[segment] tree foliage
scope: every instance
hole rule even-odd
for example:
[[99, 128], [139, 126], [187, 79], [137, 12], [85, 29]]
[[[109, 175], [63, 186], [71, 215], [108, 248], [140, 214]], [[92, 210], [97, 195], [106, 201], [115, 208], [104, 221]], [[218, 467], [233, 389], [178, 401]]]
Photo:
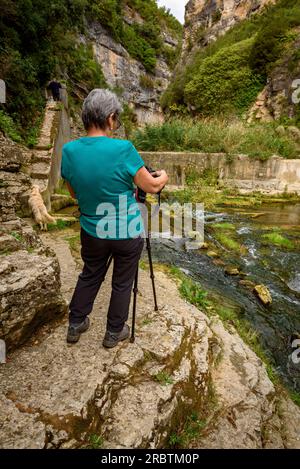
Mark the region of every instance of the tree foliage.
[[[103, 87], [107, 86], [100, 66], [94, 59], [91, 46], [87, 39], [80, 41], [79, 37], [85, 34], [89, 22], [98, 21], [110, 32], [112, 36], [124, 46], [133, 57], [142, 62], [148, 72], [154, 71], [157, 58], [162, 52], [162, 44], [160, 33], [162, 24], [177, 34], [182, 29], [181, 25], [167, 10], [158, 8], [155, 0], [87, 0], [0, 0], [0, 78], [5, 80], [7, 88], [7, 104], [0, 105], [0, 109], [12, 117], [18, 133], [26, 133], [26, 129], [31, 129], [41, 114], [44, 104], [44, 88], [47, 81], [55, 76], [66, 81], [71, 92], [77, 84], [87, 91], [96, 86]], [[127, 6], [135, 9], [145, 21], [140, 25], [136, 22], [130, 25], [123, 20], [124, 10]]]

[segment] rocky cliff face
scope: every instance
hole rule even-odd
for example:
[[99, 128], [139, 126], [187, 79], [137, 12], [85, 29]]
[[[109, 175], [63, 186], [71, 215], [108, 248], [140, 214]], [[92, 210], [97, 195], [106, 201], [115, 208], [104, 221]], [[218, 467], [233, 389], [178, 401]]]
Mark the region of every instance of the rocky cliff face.
[[[129, 105], [136, 115], [137, 122], [141, 125], [148, 123], [155, 123], [163, 121], [163, 114], [159, 103], [161, 94], [168, 86], [172, 73], [163, 57], [158, 58], [155, 70], [153, 74], [148, 74], [142, 63], [132, 58], [124, 47], [113, 39], [109, 33], [101, 24], [96, 22], [89, 25], [89, 34], [88, 38], [83, 38], [84, 42], [87, 39], [92, 42], [95, 57], [101, 65], [106, 81], [110, 86], [121, 90], [121, 100]], [[127, 7], [124, 12], [123, 20], [130, 25], [134, 23], [142, 24], [144, 20], [138, 13]], [[166, 31], [162, 31], [161, 35], [165, 46], [175, 50], [179, 41]], [[141, 84], [141, 77], [148, 77], [148, 82], [154, 85], [147, 88]]]
[[299, 78], [300, 76], [300, 60], [299, 56], [300, 44], [300, 31], [298, 31], [298, 35], [289, 50], [286, 50], [284, 55], [278, 62], [276, 66], [269, 76], [267, 84], [263, 91], [259, 94], [254, 104], [249, 112], [248, 121], [270, 121], [284, 116], [290, 118], [295, 118], [299, 112], [300, 84]]
[[275, 0], [191, 0], [186, 4], [185, 22], [184, 35], [182, 53], [184, 55], [192, 49], [197, 41], [204, 45], [214, 40], [220, 35], [222, 35], [236, 23], [248, 17], [252, 14], [261, 10], [266, 5], [270, 3], [274, 3]]

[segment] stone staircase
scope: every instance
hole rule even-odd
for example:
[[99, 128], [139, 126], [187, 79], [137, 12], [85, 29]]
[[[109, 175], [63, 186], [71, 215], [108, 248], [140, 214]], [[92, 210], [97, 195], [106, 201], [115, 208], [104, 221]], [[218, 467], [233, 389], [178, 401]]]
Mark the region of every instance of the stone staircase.
[[[39, 139], [31, 154], [31, 162], [28, 173], [32, 183], [38, 185], [46, 206], [48, 210], [51, 210], [51, 196], [59, 184], [61, 175], [60, 170], [62, 147], [71, 138], [66, 89], [62, 90], [62, 101], [58, 102], [49, 99], [46, 104], [44, 118], [40, 133]], [[24, 195], [29, 197], [29, 191]]]
[[59, 103], [49, 100], [46, 105], [44, 119], [40, 133], [40, 137], [36, 146], [33, 151], [32, 158], [32, 164], [30, 170], [30, 176], [32, 180], [32, 183], [38, 185], [42, 193], [47, 189], [51, 168], [52, 154], [56, 135], [55, 128], [59, 119], [59, 111], [60, 113]]

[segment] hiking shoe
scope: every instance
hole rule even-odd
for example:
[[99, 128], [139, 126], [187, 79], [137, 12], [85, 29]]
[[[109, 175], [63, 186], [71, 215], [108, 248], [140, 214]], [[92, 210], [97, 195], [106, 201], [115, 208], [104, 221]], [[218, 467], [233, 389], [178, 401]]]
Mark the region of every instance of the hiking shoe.
[[123, 328], [122, 331], [118, 332], [112, 332], [107, 330], [104, 337], [102, 345], [107, 348], [111, 348], [115, 347], [118, 343], [119, 342], [124, 340], [128, 338], [130, 334], [130, 330], [129, 326], [125, 323]]
[[70, 343], [75, 343], [79, 340], [81, 333], [82, 333], [88, 330], [90, 324], [89, 317], [86, 317], [84, 321], [82, 323], [78, 324], [70, 324], [68, 328], [67, 338], [67, 342]]

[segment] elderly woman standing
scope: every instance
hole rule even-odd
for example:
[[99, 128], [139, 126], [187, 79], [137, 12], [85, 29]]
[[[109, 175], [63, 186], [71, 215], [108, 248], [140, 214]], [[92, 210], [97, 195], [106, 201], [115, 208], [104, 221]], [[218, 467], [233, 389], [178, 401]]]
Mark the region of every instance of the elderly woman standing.
[[169, 179], [165, 171], [158, 171], [154, 177], [146, 170], [143, 160], [130, 141], [111, 138], [112, 134], [120, 125], [119, 117], [122, 108], [115, 94], [105, 89], [94, 89], [84, 101], [82, 113], [83, 123], [88, 135], [68, 143], [63, 148], [61, 174], [66, 181], [72, 196], [77, 198], [81, 214], [80, 219], [81, 256], [84, 263], [83, 269], [79, 276], [69, 307], [69, 324], [66, 342], [73, 343], [78, 341], [81, 333], [89, 328], [89, 318], [95, 299], [105, 275], [107, 262], [112, 254], [114, 262], [111, 297], [107, 317], [106, 331], [102, 345], [109, 348], [116, 346], [118, 342], [129, 337], [130, 331], [127, 323], [130, 300], [133, 283], [144, 242], [144, 229], [141, 215], [134, 197], [134, 183], [144, 191], [150, 193], [158, 193]]

